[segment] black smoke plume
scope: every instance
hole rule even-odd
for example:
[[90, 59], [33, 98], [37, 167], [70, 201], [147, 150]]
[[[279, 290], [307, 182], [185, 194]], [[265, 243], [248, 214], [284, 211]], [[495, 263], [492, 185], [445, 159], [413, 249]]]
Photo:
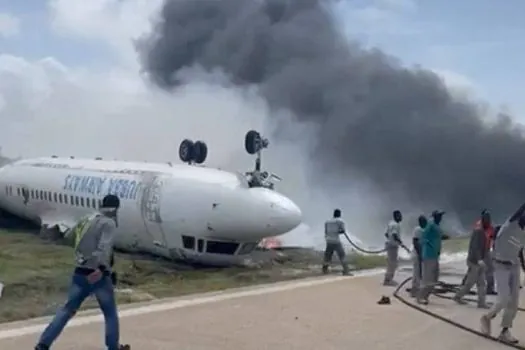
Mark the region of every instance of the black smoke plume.
[[525, 200], [525, 141], [520, 128], [507, 117], [501, 117], [489, 125], [480, 116], [480, 106], [452, 95], [438, 75], [422, 68], [406, 68], [395, 59], [377, 49], [367, 50], [345, 38], [330, 10], [330, 0], [166, 0], [153, 33], [138, 44], [145, 71], [156, 84], [168, 90], [180, 84], [174, 77], [183, 68], [199, 65], [208, 70], [223, 69], [236, 85], [257, 84], [271, 107], [290, 109], [300, 121], [314, 122], [318, 128], [312, 173], [318, 175], [331, 173], [340, 180], [354, 181], [355, 176], [366, 178], [388, 197], [394, 189], [402, 192], [409, 202], [428, 208], [439, 207], [459, 215], [463, 223], [470, 224], [484, 207], [491, 209], [495, 217], [501, 220]]

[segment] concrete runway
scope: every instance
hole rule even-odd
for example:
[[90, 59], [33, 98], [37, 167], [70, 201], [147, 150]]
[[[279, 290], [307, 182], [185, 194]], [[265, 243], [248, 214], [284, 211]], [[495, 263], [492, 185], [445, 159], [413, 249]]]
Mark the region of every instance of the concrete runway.
[[[384, 294], [392, 295], [393, 289], [380, 286], [381, 271], [373, 271], [361, 276], [351, 277], [332, 276], [210, 294], [173, 299], [121, 308], [121, 338], [124, 343], [130, 343], [133, 349], [156, 350], [210, 350], [256, 350], [279, 349], [322, 350], [374, 349], [403, 350], [423, 347], [427, 350], [460, 349], [492, 350], [509, 349], [505, 345], [493, 342], [454, 327], [416, 311], [392, 298], [392, 305], [376, 305], [377, 300]], [[53, 348], [57, 350], [97, 350], [104, 349], [103, 321], [96, 310], [75, 316]], [[36, 320], [0, 325], [0, 350], [32, 349], [39, 335], [49, 319]], [[478, 330], [481, 311], [472, 306], [458, 306], [452, 302], [434, 297], [427, 308]], [[460, 264], [443, 269], [446, 280], [459, 281], [459, 276], [465, 269]], [[525, 313], [518, 315], [513, 334], [525, 343]], [[400, 272], [396, 279], [400, 281], [411, 272], [405, 270]], [[499, 329], [499, 316], [493, 323], [494, 332]]]

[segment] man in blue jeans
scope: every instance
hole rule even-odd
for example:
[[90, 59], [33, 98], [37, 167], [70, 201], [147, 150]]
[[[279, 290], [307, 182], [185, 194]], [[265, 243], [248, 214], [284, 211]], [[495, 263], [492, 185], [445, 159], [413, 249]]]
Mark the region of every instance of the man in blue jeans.
[[86, 298], [92, 294], [96, 297], [105, 319], [105, 342], [108, 350], [129, 350], [131, 346], [119, 344], [119, 322], [113, 286], [111, 269], [112, 265], [114, 232], [117, 226], [117, 213], [120, 206], [120, 199], [114, 195], [106, 195], [103, 199], [99, 212], [87, 216], [80, 220], [71, 230], [68, 235], [74, 239], [76, 265], [69, 290], [68, 301], [57, 313], [40, 338], [34, 350], [48, 350], [61, 333], [70, 319], [74, 316]]

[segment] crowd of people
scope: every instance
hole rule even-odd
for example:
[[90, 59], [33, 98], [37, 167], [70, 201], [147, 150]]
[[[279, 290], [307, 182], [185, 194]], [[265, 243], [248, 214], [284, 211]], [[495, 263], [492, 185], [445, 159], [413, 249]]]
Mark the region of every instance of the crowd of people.
[[[524, 267], [523, 248], [525, 244], [525, 203], [500, 226], [494, 226], [489, 210], [482, 210], [478, 223], [472, 228], [466, 262], [468, 269], [461, 287], [452, 300], [461, 305], [465, 303], [463, 298], [476, 284], [478, 299], [478, 308], [489, 309], [481, 318], [481, 330], [486, 334], [491, 334], [491, 321], [503, 310], [501, 329], [498, 339], [508, 343], [515, 343], [519, 341], [511, 335], [510, 330], [518, 310], [520, 283], [520, 265]], [[48, 350], [87, 297], [92, 295], [96, 297], [105, 319], [106, 344], [108, 350], [129, 350], [131, 346], [120, 344], [119, 333], [119, 320], [114, 291], [116, 276], [112, 270], [113, 264], [113, 244], [114, 234], [118, 224], [117, 215], [120, 205], [120, 199], [114, 195], [106, 195], [103, 200], [99, 211], [81, 219], [67, 234], [74, 242], [76, 265], [73, 273], [67, 302], [58, 312], [40, 337], [34, 350]], [[417, 225], [413, 230], [412, 251], [403, 243], [401, 223], [404, 218], [400, 210], [395, 210], [385, 232], [385, 248], [387, 264], [383, 282], [385, 286], [397, 286], [394, 278], [398, 265], [399, 249], [403, 248], [413, 255], [413, 270], [411, 294], [419, 304], [428, 305], [430, 297], [439, 280], [439, 262], [442, 249], [442, 241], [450, 238], [442, 229], [441, 224], [445, 211], [434, 210], [429, 217], [423, 215], [419, 216]], [[347, 233], [340, 209], [335, 209], [332, 218], [325, 222], [325, 234], [326, 246], [322, 271], [327, 274], [334, 252], [338, 256], [343, 268], [343, 275], [351, 275], [340, 236]], [[497, 294], [497, 301], [490, 307], [486, 301], [486, 294]]]
[[[467, 304], [463, 297], [476, 285], [478, 308], [489, 310], [480, 319], [481, 331], [490, 336], [492, 320], [503, 310], [501, 329], [497, 339], [507, 343], [518, 343], [517, 339], [510, 332], [519, 307], [520, 275], [520, 265], [525, 271], [525, 260], [523, 250], [525, 243], [525, 203], [501, 225], [494, 226], [490, 212], [486, 209], [482, 210], [480, 217], [472, 229], [466, 258], [467, 270], [460, 287], [452, 299], [459, 305]], [[397, 286], [394, 278], [398, 265], [399, 248], [403, 248], [411, 253], [413, 261], [412, 285], [410, 289], [411, 296], [421, 305], [428, 305], [430, 297], [439, 281], [440, 270], [439, 263], [442, 250], [442, 241], [451, 238], [442, 229], [441, 224], [445, 211], [434, 210], [429, 217], [423, 215], [419, 216], [417, 225], [413, 230], [411, 251], [403, 242], [401, 223], [403, 219], [402, 211], [396, 210], [392, 214], [392, 220], [388, 223], [385, 234], [386, 269], [383, 281], [383, 286]], [[346, 235], [345, 225], [341, 217], [341, 209], [336, 209], [332, 218], [325, 223], [326, 247], [322, 272], [327, 273], [334, 251], [343, 266], [343, 274], [350, 274], [345, 258], [345, 252], [339, 236]], [[497, 295], [496, 302], [490, 306], [486, 299], [486, 295]]]

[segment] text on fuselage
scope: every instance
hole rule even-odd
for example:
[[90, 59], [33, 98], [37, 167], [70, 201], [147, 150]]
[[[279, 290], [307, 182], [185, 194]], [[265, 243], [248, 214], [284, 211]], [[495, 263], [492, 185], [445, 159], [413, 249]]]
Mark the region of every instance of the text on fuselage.
[[113, 194], [122, 199], [129, 199], [133, 200], [136, 199], [139, 191], [142, 187], [142, 183], [139, 181], [128, 179], [122, 179], [109, 177], [91, 176], [68, 175], [65, 179], [63, 189], [71, 192], [101, 196], [107, 194]]

